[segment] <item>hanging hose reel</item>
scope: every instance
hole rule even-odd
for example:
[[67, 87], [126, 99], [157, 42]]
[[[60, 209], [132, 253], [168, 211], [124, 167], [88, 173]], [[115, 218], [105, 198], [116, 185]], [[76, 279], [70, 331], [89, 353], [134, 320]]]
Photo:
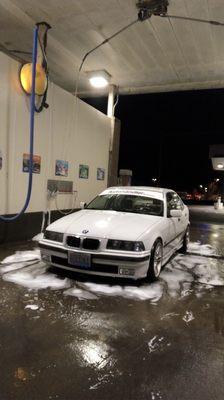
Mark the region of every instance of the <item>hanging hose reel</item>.
[[[47, 59], [46, 55], [47, 39], [47, 31], [51, 28], [49, 24], [45, 22], [41, 22], [36, 24], [38, 32], [37, 57], [36, 69], [35, 86], [35, 112], [40, 113], [44, 108], [48, 108], [48, 105], [46, 101], [47, 97], [48, 85], [48, 77], [49, 73]], [[26, 63], [21, 67], [20, 74], [20, 79], [21, 85], [26, 94], [30, 95], [32, 88], [32, 63]]]
[[165, 16], [167, 13], [169, 2], [169, 0], [139, 0], [136, 5], [136, 6], [139, 10], [138, 17], [140, 21], [144, 21], [149, 18], [153, 15], [161, 16]]

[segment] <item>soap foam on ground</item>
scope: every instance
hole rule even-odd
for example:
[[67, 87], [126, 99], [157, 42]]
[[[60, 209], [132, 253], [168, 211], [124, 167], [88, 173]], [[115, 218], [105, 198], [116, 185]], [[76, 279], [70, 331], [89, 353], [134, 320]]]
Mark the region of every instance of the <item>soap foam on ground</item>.
[[37, 289], [35, 290], [41, 289], [50, 288], [55, 290], [68, 288], [70, 286], [70, 282], [68, 278], [62, 279], [55, 275], [50, 273], [46, 273], [46, 267], [44, 263], [39, 263], [36, 265], [31, 267], [27, 267], [21, 270], [13, 272], [9, 272], [3, 275], [3, 280], [14, 283], [20, 285], [29, 289]]
[[18, 251], [13, 255], [6, 257], [2, 262], [1, 260], [1, 264], [7, 264], [23, 262], [27, 262], [41, 259], [40, 250], [38, 249], [34, 249], [36, 250], [26, 251]]
[[75, 287], [71, 288], [67, 289], [69, 290], [64, 291], [64, 294], [76, 297], [80, 300], [97, 300], [98, 298], [97, 296], [92, 293], [82, 289]]
[[138, 300], [150, 300], [156, 302], [162, 297], [163, 293], [163, 282], [157, 282], [149, 284], [143, 284], [138, 287], [134, 286], [121, 286], [117, 285], [113, 286], [105, 284], [99, 284], [88, 282], [82, 284], [85, 288], [85, 289], [89, 290], [93, 293], [110, 296], [120, 296], [124, 298]]
[[191, 253], [196, 253], [200, 255], [207, 256], [211, 256], [218, 255], [218, 251], [213, 247], [211, 245], [203, 244], [199, 243], [201, 242], [190, 242], [188, 248], [188, 252]]
[[[107, 296], [122, 297], [127, 299], [140, 300], [149, 300], [153, 303], [157, 303], [162, 297], [165, 292], [171, 297], [178, 297], [183, 298], [193, 293], [196, 295], [201, 295], [201, 286], [199, 283], [206, 285], [205, 288], [216, 286], [224, 286], [224, 265], [222, 261], [200, 256], [206, 254], [211, 255], [215, 255], [215, 250], [210, 246], [197, 243], [191, 243], [190, 250], [199, 251], [197, 256], [177, 254], [166, 266], [162, 272], [159, 281], [150, 284], [146, 283], [139, 285], [129, 285], [125, 286], [117, 285], [100, 284], [89, 282], [80, 283], [71, 288], [69, 278], [61, 279], [57, 276], [51, 273], [46, 273], [47, 267], [43, 262], [40, 262], [40, 252], [38, 249], [30, 251], [20, 251], [4, 259], [2, 263], [4, 266], [0, 270], [5, 281], [12, 282], [31, 289], [43, 289], [47, 288], [56, 289], [67, 289], [63, 294], [73, 296], [81, 300], [94, 300], [98, 299], [100, 295]], [[36, 261], [36, 265], [30, 265]], [[198, 285], [192, 285], [195, 281]]]

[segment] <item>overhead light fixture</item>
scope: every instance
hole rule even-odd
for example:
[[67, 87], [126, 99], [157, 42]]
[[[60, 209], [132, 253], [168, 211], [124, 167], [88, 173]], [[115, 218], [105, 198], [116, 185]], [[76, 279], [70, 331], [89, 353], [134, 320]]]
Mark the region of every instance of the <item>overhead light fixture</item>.
[[[32, 88], [32, 65], [31, 63], [27, 63], [22, 66], [20, 70], [20, 82], [23, 90], [24, 90], [26, 94], [31, 94]], [[39, 96], [41, 96], [45, 93], [47, 86], [47, 80], [46, 73], [44, 69], [41, 64], [36, 64], [36, 73], [35, 90], [35, 94]]]
[[218, 164], [217, 165], [218, 170], [219, 169], [223, 169], [224, 168], [224, 164], [220, 163]]
[[99, 89], [104, 88], [109, 85], [111, 77], [109, 73], [106, 72], [108, 71], [102, 70], [100, 71], [96, 71], [88, 72], [89, 80], [91, 85], [95, 88]]

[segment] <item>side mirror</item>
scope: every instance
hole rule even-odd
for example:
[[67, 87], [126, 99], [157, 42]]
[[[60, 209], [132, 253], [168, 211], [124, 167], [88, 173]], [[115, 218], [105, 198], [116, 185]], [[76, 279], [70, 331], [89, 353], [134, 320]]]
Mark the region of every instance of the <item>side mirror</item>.
[[80, 207], [81, 209], [85, 209], [86, 205], [87, 205], [86, 202], [80, 202]]
[[170, 210], [170, 217], [176, 218], [180, 218], [182, 215], [182, 211], [180, 210]]

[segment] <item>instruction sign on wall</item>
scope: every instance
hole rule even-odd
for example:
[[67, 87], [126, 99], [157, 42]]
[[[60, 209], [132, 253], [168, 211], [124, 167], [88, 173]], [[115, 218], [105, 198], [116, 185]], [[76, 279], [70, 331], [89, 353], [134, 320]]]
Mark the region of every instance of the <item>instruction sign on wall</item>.
[[[33, 173], [40, 174], [41, 164], [41, 157], [38, 155], [33, 155]], [[29, 172], [30, 168], [30, 154], [24, 153], [23, 156], [23, 172]]]

